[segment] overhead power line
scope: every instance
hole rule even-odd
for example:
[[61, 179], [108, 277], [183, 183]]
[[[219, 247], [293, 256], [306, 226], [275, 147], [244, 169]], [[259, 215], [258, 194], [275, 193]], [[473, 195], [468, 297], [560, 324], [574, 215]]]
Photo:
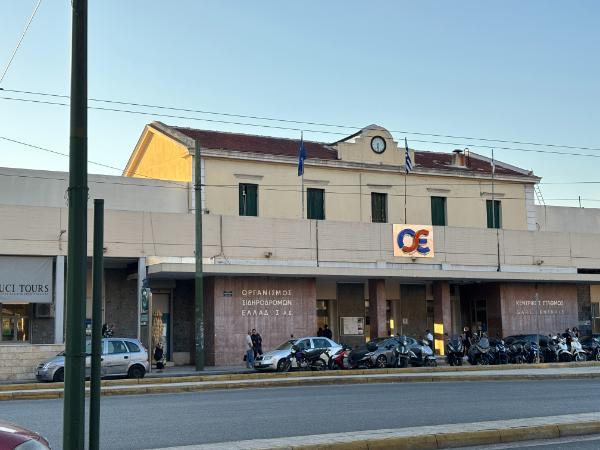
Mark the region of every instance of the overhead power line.
[[[264, 116], [238, 114], [197, 109], [151, 104], [130, 102], [121, 100], [116, 100], [97, 98], [90, 98], [89, 101], [146, 108], [212, 115], [283, 123], [324, 127], [351, 130], [362, 129], [364, 126], [345, 125], [322, 122], [305, 121]], [[393, 133], [405, 135], [424, 136], [428, 136], [436, 138], [457, 139], [493, 143], [524, 145], [537, 147], [560, 148], [572, 150], [595, 151], [600, 151], [600, 147], [587, 147], [526, 141], [486, 138], [470, 136], [452, 135], [404, 130], [387, 130]], [[43, 92], [9, 89], [0, 89], [9, 92], [21, 94], [34, 95], [68, 99], [69, 95], [56, 94]], [[347, 135], [347, 132], [334, 133], [322, 131], [307, 130], [296, 128], [281, 128], [285, 129], [299, 131], [310, 131], [330, 134]], [[420, 142], [439, 143], [430, 141], [415, 141]], [[485, 148], [499, 148], [494, 145]], [[463, 144], [448, 143], [452, 145], [461, 145]]]
[[[243, 122], [175, 115], [171, 114], [157, 113], [115, 108], [88, 106], [88, 109], [95, 110], [123, 113], [146, 116], [189, 120], [212, 123], [235, 125], [251, 127], [284, 130], [309, 133], [347, 136], [347, 133], [338, 132], [323, 130], [316, 130], [301, 128]], [[528, 149], [522, 148], [475, 144], [468, 144], [470, 147], [488, 149], [549, 154], [565, 156], [572, 156], [596, 158], [600, 158], [600, 154], [595, 154], [571, 152], [563, 152], [556, 150]], [[30, 99], [0, 96], [0, 100], [16, 101], [68, 107], [67, 103]], [[452, 142], [425, 140], [411, 138], [411, 142], [425, 143], [443, 145], [464, 146], [465, 142]], [[600, 151], [600, 149], [589, 148], [590, 151]]]
[[5, 77], [22, 43], [37, 12], [41, 4], [42, 0], [38, 0], [34, 8], [33, 12], [28, 21], [13, 52], [12, 53], [6, 66], [0, 78], [0, 85]]

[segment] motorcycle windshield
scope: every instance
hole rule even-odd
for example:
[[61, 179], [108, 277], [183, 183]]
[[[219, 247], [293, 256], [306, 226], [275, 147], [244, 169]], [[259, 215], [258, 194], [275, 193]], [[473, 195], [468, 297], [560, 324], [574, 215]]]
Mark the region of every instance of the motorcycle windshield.
[[486, 337], [482, 338], [481, 338], [478, 344], [479, 347], [483, 349], [486, 349], [490, 347], [489, 341], [488, 338], [484, 338]]

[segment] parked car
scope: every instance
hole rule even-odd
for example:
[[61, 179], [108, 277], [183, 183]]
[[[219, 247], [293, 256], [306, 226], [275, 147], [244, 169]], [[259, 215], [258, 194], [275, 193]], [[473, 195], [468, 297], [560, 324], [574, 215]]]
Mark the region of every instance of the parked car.
[[[384, 368], [390, 366], [396, 366], [398, 354], [395, 350], [400, 344], [399, 337], [390, 337], [388, 338], [377, 338], [370, 341], [366, 344], [355, 349], [350, 353], [349, 357], [350, 363], [357, 367], [369, 367]], [[407, 347], [411, 349], [418, 346], [418, 342], [414, 339], [410, 337], [404, 337], [407, 343]]]
[[34, 432], [26, 429], [20, 426], [16, 425], [0, 420], [0, 449], [7, 450], [49, 450], [50, 446], [46, 439]]
[[[130, 378], [143, 378], [149, 369], [148, 352], [141, 342], [135, 339], [127, 338], [104, 338], [102, 342], [101, 376], [126, 376]], [[36, 378], [40, 381], [51, 381], [60, 382], [64, 381], [64, 373], [65, 357], [63, 351], [53, 358], [43, 362], [38, 365], [36, 371]], [[89, 377], [91, 369], [91, 340], [86, 340], [86, 376]]]
[[[283, 371], [286, 367], [286, 362], [291, 354], [292, 345], [296, 345], [301, 350], [323, 349], [328, 351], [322, 355], [328, 365], [330, 357], [343, 347], [334, 341], [324, 337], [304, 337], [298, 339], [288, 340], [273, 350], [264, 353], [256, 358], [254, 364], [254, 369], [262, 371], [270, 370]], [[291, 358], [292, 369], [297, 367], [297, 363], [295, 358]]]

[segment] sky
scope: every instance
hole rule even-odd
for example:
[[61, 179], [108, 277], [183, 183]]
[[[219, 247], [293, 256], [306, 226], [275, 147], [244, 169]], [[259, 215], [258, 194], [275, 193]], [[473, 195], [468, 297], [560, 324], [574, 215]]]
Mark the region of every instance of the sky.
[[[306, 140], [333, 142], [373, 123], [395, 131], [394, 137], [419, 150], [446, 151], [462, 147], [488, 156], [493, 145], [496, 159], [530, 170], [542, 178], [541, 190], [547, 204], [577, 206], [600, 207], [600, 184], [581, 183], [596, 180], [600, 162], [600, 61], [598, 57], [600, 2], [517, 1], [491, 2], [472, 1], [450, 2], [383, 0], [376, 2], [345, 0], [290, 2], [274, 1], [126, 0], [89, 1], [89, 97], [223, 113], [342, 125], [348, 128], [302, 125], [227, 116], [113, 105], [117, 108], [145, 112], [141, 114], [95, 110], [89, 111], [89, 159], [116, 169], [89, 164], [90, 173], [120, 174], [145, 125], [156, 120], [172, 125], [297, 138], [302, 128]], [[0, 88], [65, 95], [69, 93], [71, 1], [43, 0]], [[0, 91], [0, 136], [68, 154], [69, 107], [10, 100], [14, 98], [69, 102], [65, 99]], [[0, 70], [4, 70], [37, 0], [1, 0], [0, 29]], [[68, 171], [68, 158], [0, 139], [0, 166]], [[480, 141], [467, 137], [583, 147], [588, 150]], [[508, 150], [501, 147], [560, 152], [555, 154]], [[450, 135], [461, 138], [444, 138], [414, 133]], [[90, 106], [108, 107], [112, 105], [90, 102]], [[564, 153], [577, 153], [597, 156], [573, 156]], [[160, 114], [182, 116], [186, 118], [164, 117]]]

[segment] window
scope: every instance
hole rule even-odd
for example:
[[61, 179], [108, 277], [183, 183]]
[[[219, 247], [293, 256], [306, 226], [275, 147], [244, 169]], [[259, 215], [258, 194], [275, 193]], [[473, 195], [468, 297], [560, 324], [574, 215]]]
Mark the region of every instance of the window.
[[432, 226], [447, 226], [446, 213], [446, 197], [441, 197], [431, 196], [431, 210]]
[[487, 220], [487, 228], [502, 228], [501, 202], [498, 200], [494, 200], [492, 209], [492, 200], [486, 200]]
[[372, 192], [371, 195], [372, 217], [372, 222], [377, 223], [387, 223], [387, 194], [382, 193], [378, 193]]
[[0, 304], [0, 341], [17, 342], [26, 342], [30, 340], [30, 334], [29, 305]]
[[131, 341], [124, 341], [129, 351], [130, 352], [134, 353], [139, 352], [141, 352], [141, 350], [137, 344]]
[[126, 347], [123, 341], [108, 341], [108, 354], [113, 354], [126, 353], [128, 352]]
[[307, 188], [307, 219], [323, 220], [325, 219], [324, 202], [324, 189]]
[[302, 340], [297, 342], [296, 345], [298, 347], [302, 350], [306, 350], [311, 348], [311, 344], [309, 339], [304, 339]]
[[239, 183], [239, 216], [258, 216], [258, 185], [254, 184], [249, 184]]
[[314, 338], [313, 341], [314, 347], [318, 349], [322, 349], [331, 347], [330, 341], [326, 339], [322, 338]]

